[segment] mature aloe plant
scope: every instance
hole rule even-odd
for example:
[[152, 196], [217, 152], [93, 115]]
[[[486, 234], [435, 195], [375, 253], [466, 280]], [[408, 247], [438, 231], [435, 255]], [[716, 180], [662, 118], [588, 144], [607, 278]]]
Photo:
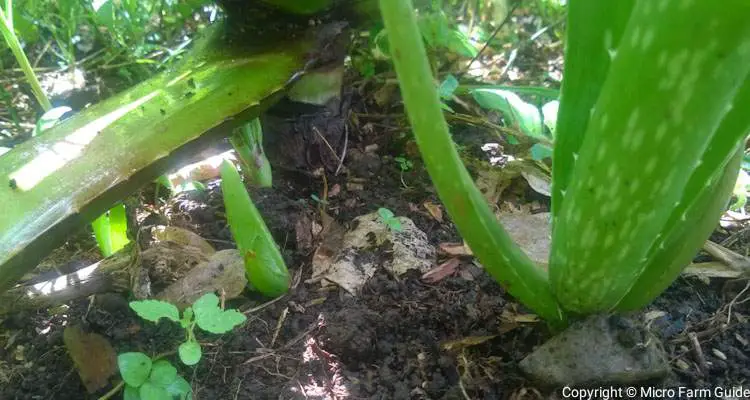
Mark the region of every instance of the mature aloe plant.
[[461, 233], [488, 271], [512, 294], [554, 325], [564, 325], [567, 313], [582, 314], [635, 309], [648, 303], [678, 275], [713, 229], [729, 195], [738, 166], [740, 148], [750, 126], [750, 115], [742, 111], [750, 102], [750, 26], [743, 21], [750, 11], [750, 1], [732, 0], [717, 4], [692, 0], [627, 0], [613, 3], [594, 0], [569, 1], [566, 65], [553, 162], [553, 236], [549, 276], [525, 257], [494, 218], [459, 159], [445, 124], [410, 1], [380, 0], [381, 10], [391, 41], [391, 49], [407, 112], [428, 170], [444, 204]]

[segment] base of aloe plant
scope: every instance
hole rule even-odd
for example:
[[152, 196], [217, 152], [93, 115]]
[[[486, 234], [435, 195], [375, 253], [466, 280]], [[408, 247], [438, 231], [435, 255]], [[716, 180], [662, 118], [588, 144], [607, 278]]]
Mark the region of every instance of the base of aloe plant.
[[670, 371], [666, 353], [660, 341], [642, 324], [634, 319], [617, 315], [595, 315], [574, 324], [538, 348], [520, 363], [521, 369], [533, 380], [541, 385], [550, 387], [615, 386], [634, 385], [654, 382], [664, 379]]

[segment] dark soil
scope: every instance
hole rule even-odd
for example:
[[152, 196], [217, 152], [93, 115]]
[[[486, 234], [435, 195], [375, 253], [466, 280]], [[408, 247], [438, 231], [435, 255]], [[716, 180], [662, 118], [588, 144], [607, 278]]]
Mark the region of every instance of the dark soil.
[[[397, 279], [383, 271], [370, 280], [358, 299], [341, 290], [321, 289], [318, 283], [304, 283], [310, 276], [310, 252], [295, 248], [294, 226], [303, 215], [314, 216], [317, 205], [309, 196], [322, 193], [322, 180], [293, 173], [276, 174], [276, 189], [253, 191], [253, 196], [284, 251], [293, 273], [302, 276], [288, 295], [249, 314], [247, 323], [229, 335], [200, 335], [205, 350], [204, 359], [196, 368], [180, 367], [182, 373], [191, 383], [199, 399], [463, 399], [540, 398], [548, 394], [522, 376], [517, 363], [550, 335], [542, 323], [518, 322], [525, 313], [487, 274], [467, 260], [462, 261], [462, 273], [433, 284], [424, 284], [416, 272]], [[98, 295], [94, 301], [80, 300], [59, 308], [10, 316], [1, 327], [8, 337], [0, 337], [0, 399], [95, 399], [103, 393], [87, 394], [61, 341], [65, 325], [78, 324], [107, 338], [118, 352], [141, 351], [154, 355], [174, 350], [182, 336], [176, 324], [165, 322], [157, 324], [141, 321], [129, 310], [126, 298], [118, 294]], [[737, 323], [750, 313], [747, 303], [733, 303], [731, 322], [727, 323], [730, 301], [744, 288], [744, 282], [717, 281], [708, 286], [697, 280], [679, 279], [650, 309], [666, 312], [651, 325], [665, 341], [675, 372], [666, 384], [697, 388], [739, 385], [750, 380], [749, 351], [750, 325]], [[395, 164], [382, 162], [359, 191], [345, 190], [347, 177], [330, 177], [328, 187], [339, 184], [342, 192], [328, 200], [328, 211], [344, 225], [354, 217], [384, 206], [412, 219], [436, 244], [459, 239], [450, 222], [439, 223], [413, 206], [426, 200], [437, 201], [434, 195], [421, 189], [404, 189]], [[194, 229], [219, 248], [233, 247], [224, 217], [220, 192], [214, 183], [207, 192], [181, 195], [172, 200], [163, 217], [171, 224]], [[229, 304], [246, 310], [261, 306], [269, 300], [251, 293]], [[703, 371], [688, 333], [697, 333], [706, 363]], [[474, 344], [455, 345], [447, 349], [443, 343], [474, 337]], [[418, 168], [405, 179], [414, 184], [425, 177]]]

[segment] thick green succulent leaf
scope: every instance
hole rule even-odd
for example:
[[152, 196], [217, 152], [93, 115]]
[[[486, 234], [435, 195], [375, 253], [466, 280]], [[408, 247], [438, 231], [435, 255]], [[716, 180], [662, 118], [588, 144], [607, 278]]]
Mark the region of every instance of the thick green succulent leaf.
[[180, 321], [179, 312], [176, 306], [170, 303], [162, 301], [148, 299], [150, 300], [134, 301], [129, 303], [130, 308], [133, 310], [142, 318], [149, 321], [156, 322], [162, 318], [166, 318], [172, 321], [176, 322]]
[[553, 325], [564, 325], [565, 316], [553, 296], [545, 271], [537, 267], [513, 241], [497, 220], [463, 164], [452, 140], [440, 106], [440, 100], [414, 14], [412, 2], [408, 0], [380, 0], [380, 8], [389, 35], [394, 64], [408, 116], [427, 169], [442, 201], [461, 234], [485, 268], [510, 293]]
[[297, 42], [267, 43], [268, 47], [253, 47], [254, 54], [247, 54], [248, 49], [223, 42], [224, 32], [218, 26], [203, 40], [198, 40], [190, 56], [175, 68], [95, 105], [52, 127], [47, 132], [17, 146], [0, 158], [0, 290], [6, 288], [31, 268], [52, 249], [66, 240], [70, 232], [95, 219], [124, 197], [170, 168], [192, 160], [202, 150], [213, 146], [236, 127], [257, 116], [263, 105], [272, 102], [279, 97], [293, 76], [303, 70], [310, 53], [311, 41], [302, 38]]
[[[716, 140], [708, 148], [701, 163], [691, 177], [684, 191], [683, 198], [693, 200], [681, 202], [680, 206], [675, 208], [658, 241], [652, 247], [647, 257], [649, 261], [644, 271], [625, 297], [617, 304], [617, 309], [626, 311], [638, 309], [646, 305], [665, 289], [692, 259], [713, 230], [731, 195], [744, 154], [744, 143]], [[732, 108], [720, 125], [715, 136], [719, 138], [735, 136], [737, 132], [750, 132], [750, 116], [744, 107], [737, 106]], [[735, 100], [735, 104], [742, 105], [750, 104], [750, 79], [746, 79]]]
[[575, 163], [575, 156], [579, 153], [592, 111], [608, 73], [612, 58], [615, 54], [636, 0], [603, 1], [599, 0], [572, 0], [567, 7], [567, 31], [564, 76], [561, 93], [561, 101], [557, 118], [552, 174], [553, 179], [552, 196], [552, 212], [555, 217], [562, 204], [563, 198], [562, 193], [566, 191], [569, 184]]
[[126, 384], [135, 387], [139, 387], [144, 384], [147, 380], [151, 371], [152, 365], [151, 358], [145, 354], [138, 352], [131, 352], [119, 354], [117, 358], [119, 370], [122, 377]]
[[235, 327], [245, 322], [246, 318], [243, 314], [238, 311], [233, 309], [227, 310], [222, 310], [219, 306], [219, 299], [214, 293], [208, 293], [195, 301], [192, 308], [195, 314], [195, 321], [200, 328], [206, 331], [219, 334], [229, 332]]
[[249, 283], [256, 289], [267, 296], [277, 296], [287, 292], [289, 287], [290, 277], [287, 267], [275, 242], [262, 217], [250, 198], [239, 174], [232, 164], [226, 161], [221, 165], [222, 189], [228, 222], [233, 236], [244, 259]]
[[125, 247], [130, 241], [127, 235], [127, 218], [124, 204], [118, 204], [108, 211], [93, 221], [91, 225], [94, 233], [97, 244], [103, 256], [108, 257]]
[[720, 176], [711, 178], [701, 185], [703, 190], [694, 200], [690, 207], [676, 209], [672, 217], [675, 221], [669, 225], [672, 229], [666, 229], [663, 238], [652, 247], [646, 268], [624, 298], [616, 306], [617, 311], [635, 311], [646, 306], [672, 283], [692, 260], [715, 228], [721, 215], [725, 209], [737, 176], [742, 152], [740, 148], [721, 172]]
[[626, 294], [648, 266], [650, 250], [660, 241], [675, 208], [680, 208], [682, 203], [691, 204], [702, 192], [685, 192], [691, 177], [702, 164], [713, 171], [723, 170], [727, 157], [708, 158], [710, 145], [729, 144], [731, 149], [743, 140], [745, 132], [719, 129], [750, 69], [750, 26], [744, 21], [750, 10], [750, 1], [736, 0], [723, 2], [721, 8], [710, 2], [690, 1], [665, 1], [639, 1], [635, 7], [590, 120], [568, 188], [554, 228], [551, 256], [550, 275], [555, 295], [566, 309], [579, 313], [592, 313], [611, 310]]
[[230, 137], [230, 141], [240, 161], [242, 168], [242, 173], [248, 181], [260, 187], [272, 187], [272, 173], [270, 163], [267, 158], [262, 145], [263, 141], [262, 125], [258, 117], [239, 128], [235, 129], [234, 133]]

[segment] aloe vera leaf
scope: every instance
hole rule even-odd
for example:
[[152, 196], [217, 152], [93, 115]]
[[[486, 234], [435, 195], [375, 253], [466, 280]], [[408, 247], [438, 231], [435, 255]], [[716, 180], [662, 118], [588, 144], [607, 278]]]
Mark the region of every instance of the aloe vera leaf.
[[380, 9], [390, 38], [391, 52], [408, 116], [425, 164], [442, 201], [461, 234], [490, 274], [511, 294], [547, 321], [554, 325], [564, 325], [565, 318], [552, 294], [545, 271], [537, 267], [512, 240], [496, 219], [465, 168], [456, 150], [443, 117], [439, 97], [428, 62], [427, 57], [410, 0], [380, 0]]
[[124, 204], [119, 204], [100, 216], [91, 223], [94, 232], [97, 244], [103, 256], [108, 257], [126, 246], [129, 242], [127, 235], [127, 219]]
[[619, 43], [636, 0], [603, 1], [599, 0], [572, 0], [568, 6], [564, 77], [561, 90], [561, 100], [558, 113], [553, 158], [552, 179], [553, 183], [551, 200], [554, 230], [555, 220], [563, 201], [562, 193], [566, 192], [571, 178], [576, 156], [580, 150], [593, 107], [597, 100], [608, 73], [612, 58]]
[[247, 49], [231, 47], [222, 41], [224, 33], [217, 27], [215, 34], [196, 44], [193, 55], [182, 64], [135, 87], [89, 108], [8, 152], [0, 160], [0, 259], [0, 290], [8, 287], [57, 245], [61, 244], [74, 229], [93, 220], [122, 198], [166, 171], [219, 141], [232, 129], [257, 116], [262, 108], [279, 98], [291, 78], [304, 68], [311, 42], [301, 38], [298, 42], [268, 43], [269, 48], [258, 48], [256, 54], [246, 54]]
[[90, 223], [99, 249], [103, 257], [110, 257], [114, 252], [112, 249], [112, 245], [110, 235], [110, 229], [109, 218], [106, 212]]
[[262, 142], [263, 138], [262, 133], [262, 126], [259, 118], [256, 118], [239, 128], [235, 129], [233, 133], [230, 137], [230, 141], [238, 157], [242, 167], [242, 173], [248, 181], [260, 187], [272, 187], [272, 173], [270, 164], [263, 149]]
[[221, 167], [221, 184], [229, 227], [239, 250], [244, 257], [248, 280], [255, 289], [268, 296], [277, 296], [287, 292], [290, 281], [290, 275], [279, 250], [261, 215], [253, 203], [246, 189], [238, 172], [230, 162], [224, 161]]
[[553, 233], [550, 276], [556, 296], [566, 310], [584, 314], [610, 310], [624, 297], [647, 266], [649, 251], [658, 240], [674, 209], [701, 193], [685, 193], [689, 179], [700, 164], [711, 162], [710, 169], [719, 169], [724, 164], [703, 158], [710, 145], [718, 143], [738, 144], [745, 133], [718, 129], [734, 102], [738, 90], [750, 71], [750, 27], [743, 18], [750, 10], [750, 3], [743, 0], [731, 0], [718, 7], [708, 2], [639, 1], [635, 7], [587, 129], [569, 186]]
[[[643, 272], [628, 293], [617, 305], [618, 310], [628, 311], [638, 309], [646, 305], [668, 287], [692, 259], [714, 229], [731, 196], [744, 153], [744, 143], [717, 140], [711, 144], [685, 188], [683, 198], [692, 198], [691, 202], [686, 201], [681, 203], [680, 207], [675, 208], [658, 241], [652, 246], [647, 257], [649, 261]], [[732, 107], [715, 134], [717, 138], [734, 136], [737, 132], [750, 132], [750, 117], [744, 107]], [[742, 105], [750, 104], [750, 79], [746, 79], [735, 100], [735, 104]]]

